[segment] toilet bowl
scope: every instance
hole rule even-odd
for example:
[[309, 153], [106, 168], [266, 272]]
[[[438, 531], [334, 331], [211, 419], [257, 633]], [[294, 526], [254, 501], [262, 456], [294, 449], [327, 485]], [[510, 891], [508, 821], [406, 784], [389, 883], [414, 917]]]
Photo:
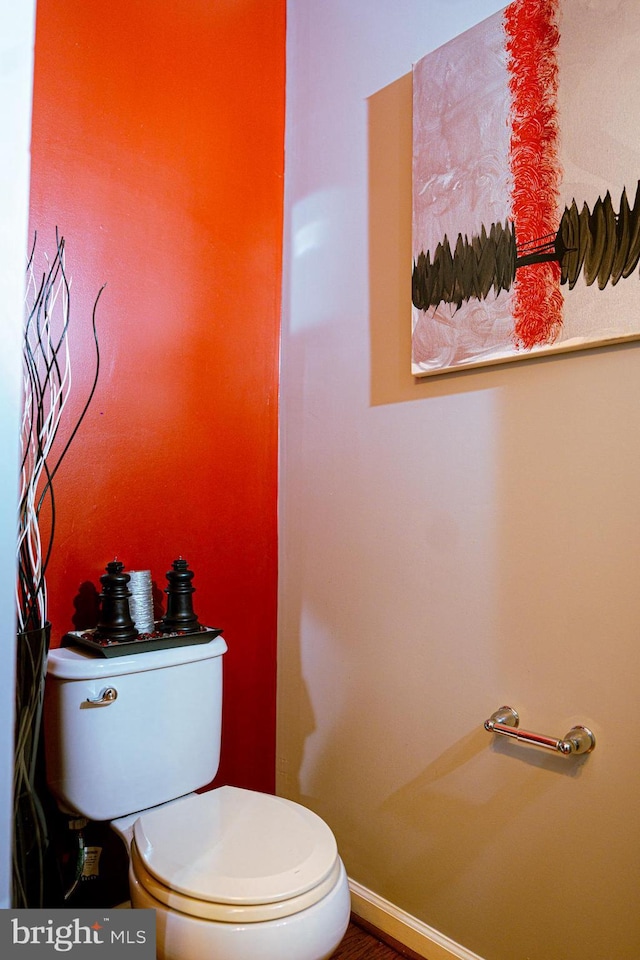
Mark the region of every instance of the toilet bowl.
[[351, 915], [348, 879], [331, 828], [311, 810], [287, 799], [228, 785], [196, 793], [213, 780], [219, 763], [222, 695], [222, 656], [228, 647], [220, 636], [208, 642], [105, 658], [72, 647], [50, 650], [45, 689], [45, 748], [48, 785], [62, 810], [91, 820], [108, 821], [128, 846], [130, 895], [133, 908], [154, 908], [156, 917], [158, 960], [328, 960], [342, 940]]
[[345, 932], [350, 917], [350, 900], [347, 877], [332, 832], [316, 814], [289, 800], [233, 787], [221, 787], [202, 794], [196, 794], [142, 813], [131, 825], [131, 816], [111, 824], [130, 844], [129, 882], [132, 907], [156, 910], [157, 955], [165, 960], [325, 960], [332, 955]]

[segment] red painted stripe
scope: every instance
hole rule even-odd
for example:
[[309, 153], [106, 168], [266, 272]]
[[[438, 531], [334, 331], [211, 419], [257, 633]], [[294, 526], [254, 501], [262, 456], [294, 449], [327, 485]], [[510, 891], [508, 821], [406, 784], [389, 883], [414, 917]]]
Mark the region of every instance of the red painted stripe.
[[[557, 21], [558, 0], [516, 0], [505, 9], [504, 20], [511, 100], [511, 123], [510, 165], [513, 178], [512, 214], [518, 245], [556, 232], [558, 225], [558, 190], [561, 172], [558, 154], [559, 137], [557, 111], [558, 70], [556, 55], [559, 38]], [[562, 326], [562, 296], [560, 290], [560, 266], [555, 262], [518, 267], [513, 298], [514, 334], [517, 345], [525, 349], [554, 343]]]

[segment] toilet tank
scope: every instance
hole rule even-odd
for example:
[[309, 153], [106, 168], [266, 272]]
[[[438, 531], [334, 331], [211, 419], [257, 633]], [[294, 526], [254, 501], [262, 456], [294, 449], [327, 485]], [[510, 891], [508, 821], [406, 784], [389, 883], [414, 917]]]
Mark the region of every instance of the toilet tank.
[[[109, 820], [177, 798], [209, 783], [216, 774], [220, 757], [222, 693], [222, 656], [228, 647], [220, 635], [209, 642], [107, 658], [94, 655], [91, 651], [66, 647], [49, 651], [45, 689], [44, 714], [46, 777], [50, 789], [62, 809], [95, 820]], [[104, 690], [115, 690], [115, 699], [103, 698]]]

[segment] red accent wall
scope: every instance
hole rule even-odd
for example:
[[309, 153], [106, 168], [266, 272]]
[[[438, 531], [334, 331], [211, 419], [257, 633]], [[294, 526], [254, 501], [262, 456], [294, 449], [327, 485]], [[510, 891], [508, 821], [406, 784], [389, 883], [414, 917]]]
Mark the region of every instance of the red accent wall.
[[54, 551], [49, 570], [49, 610], [55, 647], [65, 632], [84, 624], [106, 563], [116, 557], [129, 569], [150, 569], [160, 592], [173, 559], [183, 556], [194, 571], [194, 607], [202, 624], [222, 627], [227, 641], [222, 760], [217, 780], [271, 792], [274, 786], [277, 556], [277, 407], [284, 141], [285, 0], [38, 0], [35, 59], [30, 227], [42, 249], [52, 249], [56, 226], [66, 240], [67, 271], [72, 278], [73, 418], [89, 390], [91, 361], [90, 314], [96, 292], [106, 282], [98, 310], [101, 363], [99, 385], [91, 408], [56, 480], [56, 523]]

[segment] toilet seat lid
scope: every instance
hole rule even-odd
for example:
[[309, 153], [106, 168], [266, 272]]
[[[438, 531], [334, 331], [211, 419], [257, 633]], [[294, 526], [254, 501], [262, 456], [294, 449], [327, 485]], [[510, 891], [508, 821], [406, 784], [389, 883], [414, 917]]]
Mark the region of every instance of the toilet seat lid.
[[221, 787], [202, 794], [189, 796], [171, 805], [144, 813], [134, 824], [134, 836], [137, 849], [147, 870], [164, 885], [191, 898], [223, 904], [246, 905], [274, 903], [301, 895], [324, 881], [334, 869], [337, 858], [337, 845], [331, 830], [316, 814], [301, 805], [282, 798], [234, 787]]

